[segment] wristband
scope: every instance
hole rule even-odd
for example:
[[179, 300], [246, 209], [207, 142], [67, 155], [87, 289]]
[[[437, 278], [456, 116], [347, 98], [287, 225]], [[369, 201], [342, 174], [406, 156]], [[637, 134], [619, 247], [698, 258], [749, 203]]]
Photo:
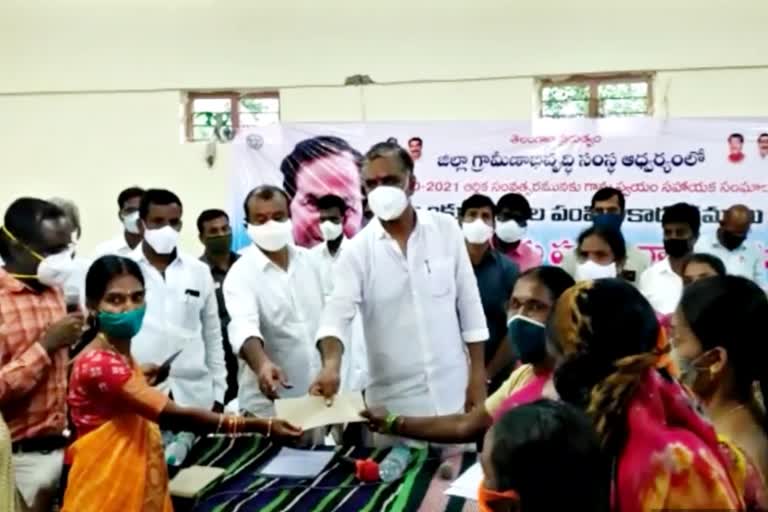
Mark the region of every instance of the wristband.
[[394, 434], [395, 432], [394, 427], [397, 422], [399, 415], [393, 413], [389, 413], [386, 418], [385, 423], [385, 433]]

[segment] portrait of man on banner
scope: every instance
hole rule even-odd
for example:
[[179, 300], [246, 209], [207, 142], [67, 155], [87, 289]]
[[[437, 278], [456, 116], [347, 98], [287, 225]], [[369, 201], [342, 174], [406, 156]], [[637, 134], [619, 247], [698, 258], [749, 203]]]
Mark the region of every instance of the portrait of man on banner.
[[290, 207], [294, 231], [294, 240], [298, 246], [311, 247], [323, 240], [319, 225], [319, 213], [316, 200], [327, 195], [333, 195], [343, 198], [348, 208], [343, 222], [344, 234], [348, 237], [354, 236], [360, 230], [363, 211], [360, 177], [361, 153], [354, 148], [345, 140], [336, 136], [322, 135], [300, 141], [283, 160], [280, 166], [283, 180], [283, 187], [291, 199]]

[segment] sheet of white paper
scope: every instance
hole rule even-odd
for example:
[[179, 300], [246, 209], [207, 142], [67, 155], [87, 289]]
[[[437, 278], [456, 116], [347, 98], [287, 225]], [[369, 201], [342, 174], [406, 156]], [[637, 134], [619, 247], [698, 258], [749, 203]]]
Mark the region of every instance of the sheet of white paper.
[[478, 488], [483, 479], [483, 473], [481, 465], [478, 461], [469, 468], [454, 481], [445, 492], [445, 494], [477, 501]]
[[359, 414], [365, 407], [361, 392], [344, 392], [335, 396], [331, 406], [326, 405], [324, 397], [307, 395], [296, 398], [279, 399], [274, 401], [276, 416], [306, 430], [322, 426], [365, 421]]
[[288, 478], [313, 478], [320, 474], [333, 457], [335, 452], [331, 451], [322, 451], [302, 450], [285, 447], [283, 447], [274, 458], [267, 463], [260, 471], [261, 474], [270, 476]]

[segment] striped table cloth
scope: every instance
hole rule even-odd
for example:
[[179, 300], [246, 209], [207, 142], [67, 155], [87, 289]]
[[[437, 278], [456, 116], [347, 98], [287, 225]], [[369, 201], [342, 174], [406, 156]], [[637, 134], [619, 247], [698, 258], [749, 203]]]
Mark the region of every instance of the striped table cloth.
[[[351, 464], [335, 457], [317, 478], [309, 480], [292, 480], [261, 476], [256, 472], [279, 451], [281, 447], [259, 436], [231, 438], [222, 437], [201, 439], [193, 448], [184, 464], [223, 467], [226, 471], [224, 477], [202, 493], [196, 500], [174, 500], [175, 512], [245, 512], [249, 511], [272, 512], [438, 512], [475, 512], [477, 508], [475, 502], [443, 495], [449, 483], [435, 475], [441, 463], [439, 452], [425, 449], [413, 451], [412, 461], [401, 479], [390, 483], [363, 484], [357, 481]], [[340, 447], [339, 453], [352, 458], [371, 458], [380, 462], [388, 451], [353, 447]], [[447, 461], [456, 476], [476, 461], [476, 453], [465, 453], [450, 457]], [[314, 449], [331, 449], [327, 447], [318, 447]]]

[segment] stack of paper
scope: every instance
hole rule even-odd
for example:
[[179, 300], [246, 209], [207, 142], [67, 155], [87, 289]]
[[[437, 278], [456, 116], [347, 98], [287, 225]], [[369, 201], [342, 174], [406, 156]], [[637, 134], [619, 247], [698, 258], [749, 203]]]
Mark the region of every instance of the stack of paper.
[[365, 421], [359, 414], [365, 407], [361, 392], [344, 392], [335, 396], [330, 407], [324, 397], [307, 395], [302, 397], [295, 398], [279, 399], [274, 402], [276, 416], [306, 430], [322, 426]]
[[219, 479], [225, 472], [225, 470], [217, 467], [207, 466], [192, 466], [181, 470], [170, 482], [169, 489], [171, 495], [186, 498], [192, 498], [198, 495], [204, 489], [213, 482]]
[[287, 478], [307, 479], [317, 477], [332, 459], [335, 453], [334, 451], [324, 450], [302, 450], [285, 447], [283, 447], [274, 458], [269, 461], [259, 472], [264, 475], [276, 477]]
[[480, 462], [477, 462], [469, 468], [455, 480], [445, 492], [445, 494], [459, 497], [475, 501], [477, 501], [478, 489], [484, 477]]

